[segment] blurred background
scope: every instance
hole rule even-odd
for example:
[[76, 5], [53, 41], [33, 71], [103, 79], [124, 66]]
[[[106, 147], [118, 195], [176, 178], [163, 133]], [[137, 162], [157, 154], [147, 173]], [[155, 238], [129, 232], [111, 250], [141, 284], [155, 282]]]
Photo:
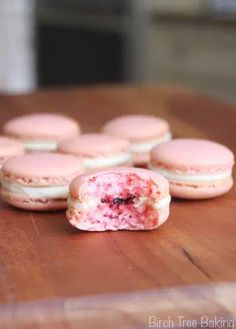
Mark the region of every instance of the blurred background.
[[235, 87], [236, 83], [236, 0], [0, 0], [0, 92], [15, 93], [24, 93], [42, 87], [85, 85], [97, 83], [125, 83], [129, 82], [148, 83], [178, 83], [236, 103]]

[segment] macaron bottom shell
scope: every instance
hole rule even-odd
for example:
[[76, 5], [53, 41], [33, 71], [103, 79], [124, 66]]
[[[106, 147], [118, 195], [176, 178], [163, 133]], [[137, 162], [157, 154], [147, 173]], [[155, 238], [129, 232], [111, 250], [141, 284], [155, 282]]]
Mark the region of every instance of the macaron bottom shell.
[[22, 196], [7, 192], [2, 190], [1, 193], [1, 197], [4, 201], [12, 206], [22, 209], [36, 211], [41, 211], [58, 210], [62, 210], [67, 208], [67, 200], [58, 198], [59, 199], [39, 198], [31, 198], [26, 196]]
[[[148, 223], [140, 223], [138, 224], [130, 219], [129, 221], [124, 221], [121, 217], [114, 214], [114, 218], [109, 221], [104, 220], [104, 217], [98, 219], [93, 221], [93, 223], [87, 220], [87, 217], [98, 218], [98, 210], [92, 211], [85, 215], [81, 215], [80, 213], [73, 209], [67, 209], [67, 217], [71, 225], [81, 230], [90, 231], [104, 231], [131, 230], [135, 231], [140, 230], [151, 230], [156, 228], [163, 224], [167, 219], [169, 215], [169, 207], [165, 207], [167, 208], [160, 209], [158, 213], [158, 219], [152, 220]], [[126, 215], [125, 211], [122, 212], [122, 218]], [[148, 216], [147, 219], [148, 221]]]
[[230, 176], [230, 178], [221, 181], [217, 181], [209, 183], [201, 183], [195, 182], [189, 183], [191, 182], [185, 182], [169, 181], [170, 185], [170, 191], [171, 195], [178, 198], [191, 199], [208, 199], [217, 197], [229, 192], [233, 185], [233, 180]]

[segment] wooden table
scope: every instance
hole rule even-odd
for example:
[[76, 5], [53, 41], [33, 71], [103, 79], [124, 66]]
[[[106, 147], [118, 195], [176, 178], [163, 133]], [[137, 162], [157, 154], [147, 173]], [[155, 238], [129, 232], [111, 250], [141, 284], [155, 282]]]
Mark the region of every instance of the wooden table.
[[[172, 200], [170, 219], [160, 229], [148, 232], [116, 232], [92, 233], [80, 232], [68, 224], [64, 211], [43, 213], [21, 211], [1, 203], [0, 213], [0, 329], [21, 328], [27, 329], [40, 328], [148, 328], [150, 315], [166, 319], [170, 315], [176, 320], [178, 315], [183, 315], [190, 319], [200, 319], [202, 315], [222, 315], [228, 318], [236, 315], [236, 187], [226, 195], [213, 200], [199, 201]], [[13, 116], [40, 111], [65, 113], [81, 121], [84, 132], [98, 130], [105, 121], [115, 116], [128, 113], [146, 113], [158, 115], [169, 120], [175, 137], [197, 137], [211, 139], [229, 146], [236, 154], [236, 108], [179, 87], [159, 86], [161, 87], [109, 87], [87, 88], [37, 92], [27, 96], [0, 96], [0, 124]]]

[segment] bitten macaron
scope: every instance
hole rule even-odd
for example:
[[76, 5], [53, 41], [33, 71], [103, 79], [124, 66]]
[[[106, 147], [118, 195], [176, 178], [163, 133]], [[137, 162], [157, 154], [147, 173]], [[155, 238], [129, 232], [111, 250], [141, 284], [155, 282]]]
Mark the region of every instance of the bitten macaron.
[[121, 168], [115, 168], [94, 173], [88, 173], [75, 178], [70, 185], [68, 204], [67, 217], [70, 223], [78, 229], [91, 231], [122, 230], [150, 230], [156, 228], [164, 223], [167, 219], [169, 215], [169, 206], [170, 202], [169, 187], [168, 181], [162, 176], [149, 170], [138, 168], [125, 167]]
[[31, 210], [44, 210], [65, 209], [67, 206], [67, 197], [69, 188], [69, 184], [74, 177], [84, 172], [83, 167], [79, 159], [73, 156], [54, 153], [32, 153], [11, 158], [5, 162], [2, 168], [1, 187], [1, 197], [8, 203], [19, 208]]
[[63, 153], [76, 155], [82, 159], [84, 165], [87, 170], [96, 169], [103, 169], [118, 166], [122, 166], [131, 164], [131, 154], [129, 150], [130, 145], [129, 142], [122, 138], [109, 136], [97, 133], [91, 133], [82, 135], [74, 139], [61, 142], [59, 145], [58, 151]]
[[20, 155], [24, 154], [24, 147], [22, 143], [12, 138], [9, 138], [4, 136], [0, 136], [0, 169], [5, 161], [9, 158], [13, 156]]
[[156, 145], [171, 139], [171, 134], [169, 125], [167, 121], [158, 117], [153, 116], [149, 115], [144, 115], [135, 114], [131, 115], [127, 115], [115, 118], [111, 120], [104, 125], [102, 129], [103, 132], [109, 135], [115, 136], [126, 139], [132, 144], [130, 149], [133, 155], [133, 162], [137, 165], [145, 166], [149, 160], [150, 150]]
[[149, 168], [165, 176], [169, 181], [171, 194], [176, 197], [190, 199], [201, 199], [217, 197], [229, 191], [233, 185], [232, 170], [234, 163], [234, 155], [228, 148], [220, 144], [211, 141], [199, 139], [175, 139], [153, 148], [150, 161]]
[[40, 113], [36, 113], [13, 118], [6, 122], [3, 126], [3, 133], [8, 136], [13, 137], [21, 141], [24, 145], [27, 151], [56, 151], [59, 141], [75, 137], [80, 134], [80, 128], [78, 123], [74, 120], [70, 118], [63, 115], [58, 114]]

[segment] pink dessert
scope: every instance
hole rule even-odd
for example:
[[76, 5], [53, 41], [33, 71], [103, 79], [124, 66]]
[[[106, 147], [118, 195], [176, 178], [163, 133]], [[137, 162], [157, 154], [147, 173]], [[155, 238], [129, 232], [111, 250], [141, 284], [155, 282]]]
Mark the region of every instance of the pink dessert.
[[64, 155], [56, 153], [34, 153], [13, 157], [5, 162], [2, 169], [1, 186], [1, 197], [8, 203], [19, 208], [31, 210], [44, 210], [65, 209], [67, 205], [67, 197], [69, 188], [69, 184], [74, 177], [84, 172], [84, 168], [78, 158], [68, 155]]
[[50, 113], [35, 113], [37, 114], [22, 115], [24, 116], [17, 117], [10, 120], [4, 124], [3, 129], [4, 134], [18, 139], [24, 144], [26, 151], [55, 151], [57, 148], [58, 142], [62, 140], [72, 138], [78, 136], [80, 133], [80, 127], [76, 121], [63, 115]]
[[79, 229], [91, 231], [120, 230], [150, 230], [159, 226], [165, 222], [169, 214], [169, 205], [170, 201], [168, 181], [162, 176], [145, 169], [131, 168], [117, 168], [99, 172], [81, 175], [73, 180], [70, 186], [68, 204], [67, 217], [72, 225]]
[[149, 160], [150, 150], [155, 146], [161, 143], [171, 139], [170, 127], [167, 121], [163, 119], [154, 116], [148, 115], [134, 114], [132, 115], [127, 115], [115, 118], [106, 123], [103, 127], [102, 131], [109, 135], [118, 137], [123, 138], [129, 141], [131, 145], [130, 149], [133, 155], [133, 160], [136, 165], [141, 166], [146, 165]]
[[229, 191], [233, 185], [232, 172], [234, 161], [234, 155], [228, 148], [220, 144], [211, 141], [198, 139], [177, 139], [162, 144], [154, 148], [151, 153], [151, 158], [149, 168], [165, 176], [169, 181], [171, 194], [176, 197], [191, 199], [202, 199], [216, 197]]
[[102, 169], [131, 164], [131, 155], [129, 149], [130, 145], [127, 140], [116, 137], [108, 136], [103, 134], [95, 133], [88, 134], [84, 134], [77, 138], [64, 141], [59, 144], [58, 151], [67, 154], [72, 154], [77, 156], [81, 158], [85, 166], [85, 168], [89, 170], [94, 169]]
[[24, 148], [23, 144], [16, 140], [15, 139], [2, 136], [0, 136], [0, 168], [1, 168], [4, 162], [9, 158], [16, 155], [20, 155], [24, 153]]

